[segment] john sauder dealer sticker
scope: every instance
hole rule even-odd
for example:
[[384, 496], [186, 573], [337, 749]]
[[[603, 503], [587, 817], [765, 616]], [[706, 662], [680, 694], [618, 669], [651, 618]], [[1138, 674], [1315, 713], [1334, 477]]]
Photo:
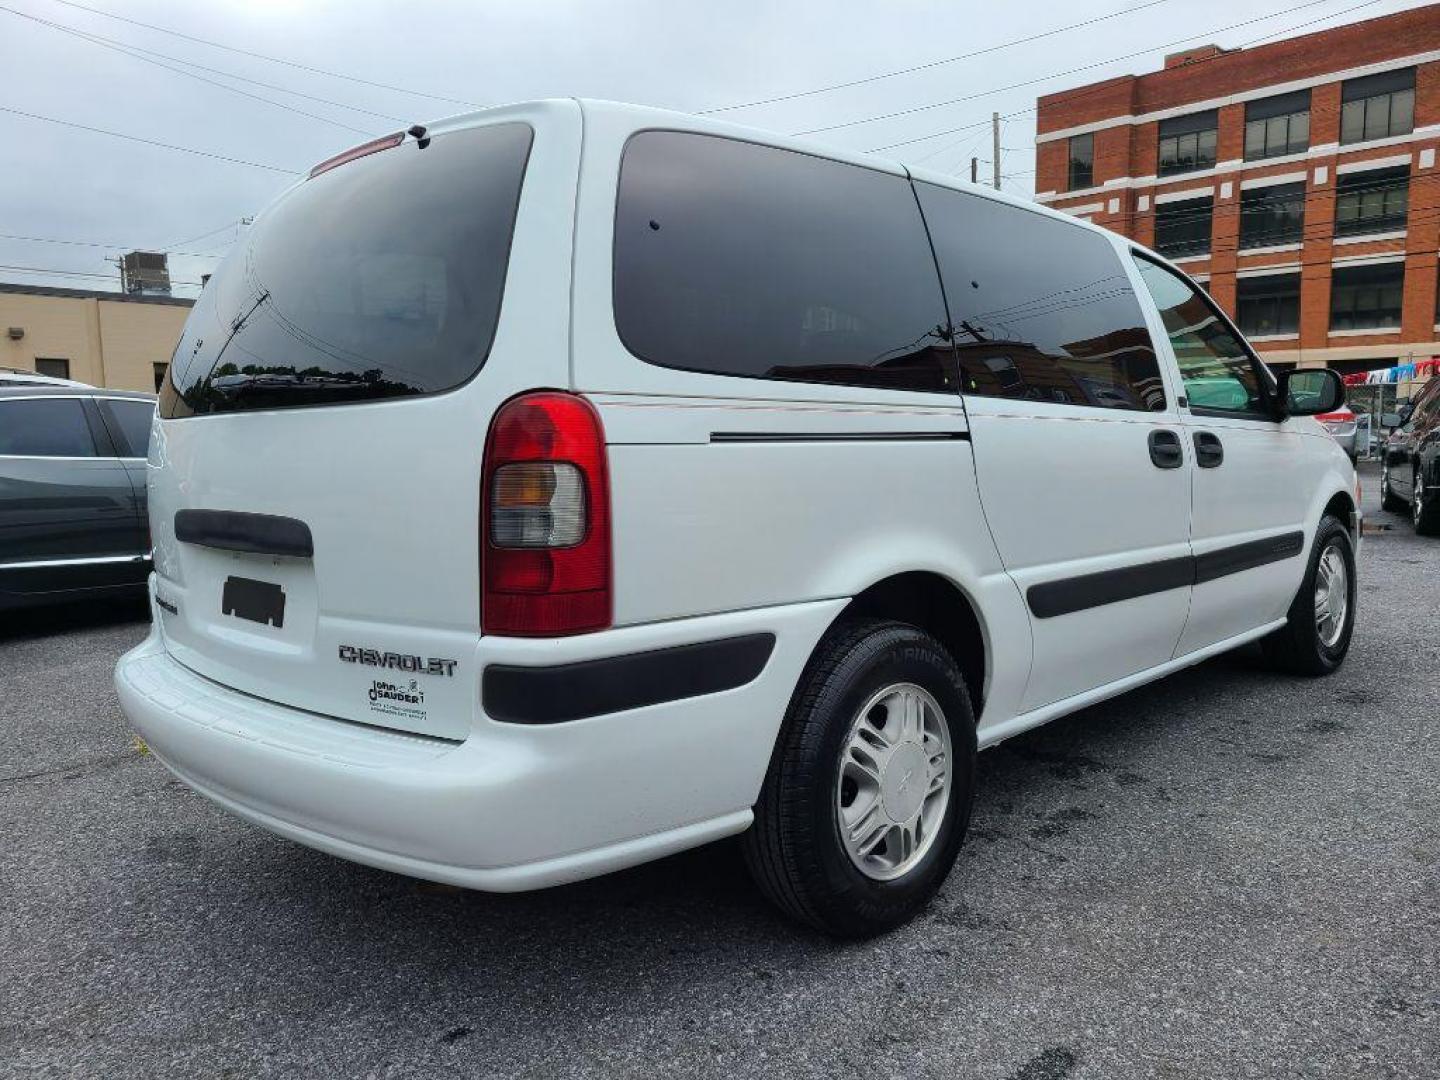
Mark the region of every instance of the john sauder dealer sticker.
[[407, 686], [383, 680], [374, 680], [368, 692], [371, 712], [411, 719], [425, 719], [426, 713], [424, 706], [425, 694], [418, 686], [416, 680], [409, 680]]

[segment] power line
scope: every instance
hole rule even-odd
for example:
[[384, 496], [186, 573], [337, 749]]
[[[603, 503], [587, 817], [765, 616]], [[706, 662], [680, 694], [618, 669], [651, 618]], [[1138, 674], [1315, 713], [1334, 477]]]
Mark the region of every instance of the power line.
[[[1113, 63], [1149, 54], [1161, 49], [1168, 49], [1187, 42], [1225, 32], [1333, 1], [1329, 0], [1307, 0], [1303, 3], [1274, 12], [1218, 27], [1132, 52], [1019, 82], [954, 98], [867, 117], [794, 132], [796, 136], [812, 135], [915, 114], [969, 101], [1059, 78], [1076, 74]], [[1368, 0], [1374, 4], [1380, 0]]]
[[336, 71], [321, 68], [255, 51], [228, 45], [221, 42], [184, 33], [85, 5], [74, 0], [51, 0], [55, 3], [195, 43], [329, 77], [337, 78], [378, 89], [401, 93], [476, 109], [486, 107], [480, 103], [431, 93], [412, 88], [387, 84]]
[[[118, 250], [152, 250], [143, 245], [126, 244], [32, 236], [16, 234], [0, 233], [0, 239], [66, 246], [72, 246]], [[219, 258], [213, 253], [164, 249], [166, 253], [178, 256], [208, 258]]]
[[[1273, 270], [1284, 272], [1306, 265], [1328, 265], [1338, 258], [1344, 266], [1344, 250], [1351, 244], [1344, 244], [1327, 259], [1302, 259], [1286, 264], [1266, 264], [1239, 266], [1237, 270]], [[1212, 258], [1217, 255], [1234, 255], [1244, 256], [1258, 248], [1280, 245], [1246, 245], [1238, 235], [1233, 241], [1220, 245], [1214, 245], [1202, 252], [1193, 252], [1194, 256]], [[1303, 246], [1308, 241], [1325, 239], [1333, 233], [1334, 222], [1328, 220], [1306, 225], [1302, 228], [1299, 239], [1279, 242]], [[1407, 217], [1405, 229], [1407, 234], [1412, 227], [1421, 227], [1440, 223], [1440, 208], [1421, 211]], [[1368, 252], [1354, 257], [1358, 259], [1387, 258], [1398, 256], [1410, 257], [1426, 253], [1408, 250]], [[1354, 243], [1383, 242], [1383, 234], [1372, 234], [1375, 240], [1365, 234], [1357, 234]], [[1192, 257], [1182, 251], [1166, 256], [1172, 260]]]
[[[1278, 205], [1296, 203], [1307, 204], [1314, 200], [1329, 198], [1337, 200], [1343, 196], [1393, 189], [1400, 186], [1395, 180], [1349, 185], [1342, 191], [1338, 184], [1323, 189], [1315, 188], [1300, 194], [1274, 199], [1261, 206], [1245, 208], [1242, 198], [1237, 197], [1222, 205], [1214, 205], [1208, 210], [1193, 210], [1167, 215], [1167, 223], [1182, 223], [1225, 215], [1249, 213], [1266, 213]], [[1440, 173], [1421, 176], [1406, 176], [1407, 192], [1410, 186], [1440, 182]], [[1270, 191], [1281, 184], [1252, 190]], [[1195, 196], [1196, 201], [1213, 196]], [[1165, 179], [1176, 180], [1183, 178], [1178, 176]], [[1155, 213], [1155, 211], [1140, 211], [1135, 213]], [[1063, 207], [1052, 207], [1063, 212]], [[1175, 200], [1182, 203], [1191, 200]]]
[[105, 44], [196, 69], [230, 79], [327, 105], [369, 115], [403, 124], [409, 124], [409, 119], [355, 105], [350, 103], [318, 96], [217, 68], [94, 33], [67, 26], [20, 12], [14, 12], [52, 28], [77, 35], [98, 44]]
[[[1328, 266], [1338, 270], [1343, 270], [1348, 268], [1345, 262], [1336, 263], [1333, 258], [1315, 258], [1303, 260], [1288, 265], [1282, 270], [1277, 269], [1275, 276], [1296, 272], [1300, 269], [1309, 266]], [[1418, 251], [1385, 253], [1380, 255], [1393, 255], [1398, 256], [1403, 255], [1406, 263], [1412, 258], [1436, 254], [1440, 249], [1432, 248]], [[1253, 269], [1269, 269], [1269, 267], [1238, 267], [1236, 271], [1228, 271], [1231, 275], [1236, 275], [1238, 271], [1247, 271]], [[1213, 276], [1214, 271], [1205, 270], [1196, 272], [1206, 276]], [[1162, 256], [1174, 263], [1176, 256]], [[1393, 262], [1400, 263], [1401, 259], [1394, 259]], [[1245, 280], [1237, 276], [1237, 280]], [[1182, 254], [1181, 258], [1186, 258]]]
[[1029, 43], [1127, 15], [1168, 2], [1170, 0], [1147, 0], [1147, 2], [1104, 15], [1095, 17], [970, 52], [843, 82], [757, 100], [700, 110], [698, 115], [711, 115], [799, 99], [833, 91], [867, 84], [942, 66], [1004, 50], [1015, 46]]
[[[10, 271], [35, 274], [108, 280], [115, 280], [115, 274], [109, 274], [53, 269], [12, 264], [0, 264], [0, 271]], [[171, 285], [195, 286], [199, 288], [203, 283], [199, 281], [172, 279]]]
[[[1272, 18], [1332, 0], [1310, 0], [1310, 2], [1226, 27], [1211, 30], [1136, 53], [1061, 72], [1057, 72], [1043, 77], [973, 96], [983, 96], [1073, 74], [1096, 67], [1147, 54], [1160, 49], [1170, 48], [1201, 37], [1211, 36], [1237, 27]], [[877, 152], [905, 146], [950, 134], [971, 130], [988, 125], [990, 121], [979, 121], [897, 141], [869, 148], [868, 152]], [[1245, 48], [1273, 37], [1285, 35], [1307, 26], [1339, 17], [1373, 5], [1381, 0], [1367, 0], [1344, 10], [1299, 23], [1245, 43], [1241, 48]], [[1049, 104], [1073, 101], [1099, 91], [1104, 87], [1091, 85], [1068, 93], [1056, 95]], [[1190, 67], [1231, 56], [1233, 50], [1190, 61]], [[1004, 119], [1009, 119], [1037, 111], [1038, 106], [1030, 106], [1004, 115]], [[945, 102], [927, 108], [951, 103]]]
[[248, 225], [253, 219], [246, 217], [242, 217], [219, 227], [160, 248], [167, 252], [174, 248], [190, 244], [236, 226]]
[[0, 111], [22, 117], [42, 122], [81, 130], [220, 161], [290, 175], [299, 175], [301, 171], [229, 156], [185, 146], [169, 143], [89, 125], [59, 119], [6, 106], [0, 105]]
[[127, 45], [34, 16], [0, 4], [0, 11], [19, 17], [90, 43], [153, 65], [171, 72], [292, 113], [336, 126], [366, 137], [374, 136], [373, 132], [239, 88], [142, 54]]
[[978, 132], [973, 135], [962, 135], [959, 139], [943, 144], [940, 148], [930, 151], [913, 161], [912, 164], [917, 165], [953, 150], [964, 142], [965, 146], [961, 161], [977, 141], [983, 136], [984, 132]]

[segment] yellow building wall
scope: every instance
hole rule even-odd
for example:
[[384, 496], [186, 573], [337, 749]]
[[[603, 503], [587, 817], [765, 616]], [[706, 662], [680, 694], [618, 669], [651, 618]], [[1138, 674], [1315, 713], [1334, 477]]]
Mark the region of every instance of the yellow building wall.
[[98, 300], [100, 334], [103, 347], [106, 386], [110, 388], [151, 391], [155, 389], [153, 364], [168, 364], [181, 335], [184, 323], [190, 312], [190, 307]]
[[[190, 310], [190, 306], [93, 298], [0, 292], [0, 367], [34, 371], [36, 358], [56, 358], [68, 360], [71, 379], [106, 388], [154, 391], [154, 363], [168, 363]], [[11, 327], [24, 331], [19, 339], [10, 338]]]

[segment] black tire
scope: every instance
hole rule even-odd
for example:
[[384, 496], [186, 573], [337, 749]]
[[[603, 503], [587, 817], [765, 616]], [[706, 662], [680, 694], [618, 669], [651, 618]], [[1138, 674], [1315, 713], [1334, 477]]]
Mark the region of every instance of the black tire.
[[[1331, 674], [1341, 666], [1350, 648], [1356, 612], [1357, 586], [1353, 542], [1347, 527], [1335, 517], [1327, 515], [1321, 519], [1310, 553], [1306, 572], [1299, 590], [1288, 612], [1286, 625], [1262, 640], [1262, 649], [1271, 666], [1295, 674], [1315, 677]], [[1348, 603], [1341, 633], [1333, 645], [1325, 645], [1316, 624], [1315, 595], [1317, 570], [1322, 556], [1333, 545], [1339, 552], [1345, 565]]]
[[1418, 468], [1413, 477], [1411, 504], [1411, 517], [1415, 530], [1419, 535], [1432, 536], [1440, 535], [1440, 499], [1426, 493], [1423, 474]]
[[[975, 720], [964, 680], [953, 659], [933, 637], [908, 624], [868, 619], [842, 621], [825, 635], [804, 671], [784, 720], [755, 813], [755, 823], [741, 840], [749, 871], [767, 897], [789, 916], [836, 937], [857, 938], [878, 934], [905, 923], [930, 901], [952, 868], [968, 826], [973, 798], [976, 747]], [[940, 826], [924, 856], [902, 876], [885, 882], [865, 875], [852, 861], [842, 842], [837, 794], [843, 752], [852, 724], [867, 699], [890, 684], [909, 682], [926, 690], [939, 705], [951, 737], [950, 792]]]
[[1409, 514], [1409, 503], [1394, 494], [1390, 486], [1388, 468], [1382, 473], [1381, 488], [1381, 505], [1383, 510], [1391, 513], [1402, 514]]

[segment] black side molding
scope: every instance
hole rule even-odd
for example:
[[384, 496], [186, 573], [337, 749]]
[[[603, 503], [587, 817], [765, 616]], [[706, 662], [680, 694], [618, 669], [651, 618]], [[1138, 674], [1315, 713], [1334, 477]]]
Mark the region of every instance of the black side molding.
[[489, 665], [482, 676], [482, 704], [487, 715], [497, 721], [522, 724], [555, 724], [733, 689], [753, 681], [764, 669], [776, 641], [771, 633], [759, 633], [603, 659], [544, 667]]
[[1093, 608], [1120, 601], [1212, 581], [1235, 573], [1295, 557], [1305, 550], [1305, 535], [1296, 531], [1277, 536], [1235, 545], [1199, 556], [1178, 557], [1031, 586], [1026, 593], [1027, 603], [1036, 618], [1049, 618]]
[[176, 512], [174, 522], [176, 538], [183, 542], [229, 551], [307, 558], [314, 557], [313, 539], [308, 525], [294, 518], [232, 511], [185, 509]]
[[711, 432], [710, 442], [715, 443], [871, 442], [882, 441], [970, 441], [969, 431], [951, 430], [947, 431], [888, 431], [864, 432]]
[[1031, 612], [1038, 618], [1050, 618], [1130, 599], [1192, 585], [1194, 576], [1194, 560], [1190, 555], [1034, 585], [1026, 593]]
[[1294, 532], [1237, 545], [1196, 557], [1196, 585], [1246, 570], [1299, 555], [1305, 548], [1304, 533]]

